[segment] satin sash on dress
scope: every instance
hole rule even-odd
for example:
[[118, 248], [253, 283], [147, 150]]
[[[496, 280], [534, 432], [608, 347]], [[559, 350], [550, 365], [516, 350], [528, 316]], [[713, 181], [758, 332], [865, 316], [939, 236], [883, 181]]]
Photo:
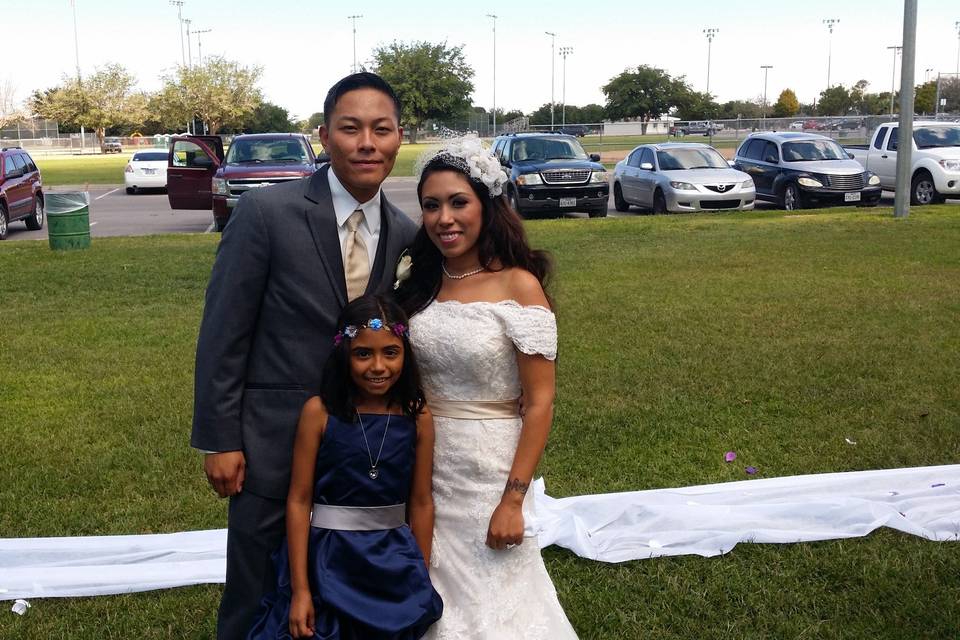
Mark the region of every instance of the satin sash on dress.
[[465, 401], [434, 398], [428, 398], [427, 405], [431, 412], [435, 416], [469, 420], [498, 419], [510, 419], [519, 417], [519, 399], [500, 401], [491, 401], [473, 400]]
[[311, 518], [311, 526], [316, 528], [346, 531], [371, 531], [391, 529], [405, 525], [406, 505], [402, 503], [394, 505], [363, 507], [351, 506], [329, 505], [314, 503]]

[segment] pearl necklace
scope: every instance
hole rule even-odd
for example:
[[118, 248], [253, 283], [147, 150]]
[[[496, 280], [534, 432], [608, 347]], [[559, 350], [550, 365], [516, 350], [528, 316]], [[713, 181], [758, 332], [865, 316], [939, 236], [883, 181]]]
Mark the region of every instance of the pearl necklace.
[[480, 273], [486, 270], [486, 266], [481, 266], [473, 270], [457, 275], [453, 275], [446, 269], [445, 261], [441, 263], [441, 266], [443, 273], [447, 278], [455, 280], [460, 280]]

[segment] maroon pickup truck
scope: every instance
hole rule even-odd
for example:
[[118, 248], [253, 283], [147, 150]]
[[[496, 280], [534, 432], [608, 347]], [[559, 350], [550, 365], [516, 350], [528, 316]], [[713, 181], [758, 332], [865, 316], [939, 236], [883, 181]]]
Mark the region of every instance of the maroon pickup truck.
[[222, 231], [239, 197], [247, 190], [291, 180], [295, 180], [312, 175], [320, 162], [307, 138], [303, 134], [281, 133], [237, 135], [224, 155], [222, 139], [217, 136], [181, 136], [172, 139], [168, 157], [167, 181], [168, 199], [172, 209], [212, 209], [216, 231]]

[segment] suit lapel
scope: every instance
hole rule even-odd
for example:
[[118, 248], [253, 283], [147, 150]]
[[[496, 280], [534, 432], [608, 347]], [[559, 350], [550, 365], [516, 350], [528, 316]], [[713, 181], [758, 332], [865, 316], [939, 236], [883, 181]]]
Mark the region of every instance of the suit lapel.
[[381, 224], [380, 237], [376, 257], [366, 292], [385, 291], [391, 290], [395, 279], [395, 267], [400, 253], [404, 248], [402, 234], [391, 228], [395, 225], [395, 216], [404, 214], [392, 206], [388, 201], [385, 194], [381, 193]]
[[327, 172], [331, 169], [327, 165], [314, 173], [307, 182], [304, 195], [309, 202], [305, 208], [305, 214], [316, 248], [333, 291], [336, 295], [341, 307], [347, 304], [347, 296], [344, 272], [335, 213], [330, 192]]

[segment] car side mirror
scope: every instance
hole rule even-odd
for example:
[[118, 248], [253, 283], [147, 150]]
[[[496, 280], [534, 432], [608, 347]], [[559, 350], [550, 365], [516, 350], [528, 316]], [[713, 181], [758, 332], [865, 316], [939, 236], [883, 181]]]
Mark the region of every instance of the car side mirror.
[[654, 168], [653, 164], [648, 162], [644, 162], [640, 164], [640, 169], [650, 171], [652, 171]]
[[589, 159], [594, 162], [600, 162], [601, 157], [600, 154], [596, 153], [592, 153], [589, 155]]
[[847, 154], [849, 159], [855, 159], [855, 155], [851, 153], [849, 153]]
[[323, 152], [317, 156], [314, 163], [318, 166], [329, 163], [330, 161], [330, 155], [325, 152]]

